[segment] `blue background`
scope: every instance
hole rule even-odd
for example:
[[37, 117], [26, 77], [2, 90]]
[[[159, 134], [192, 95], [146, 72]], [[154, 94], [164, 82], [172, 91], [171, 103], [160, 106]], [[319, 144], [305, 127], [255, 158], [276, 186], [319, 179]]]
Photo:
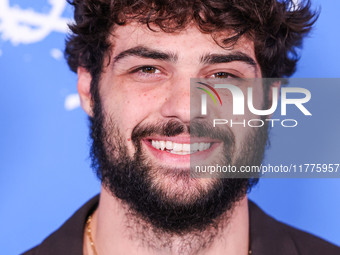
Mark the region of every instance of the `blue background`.
[[[76, 94], [76, 75], [69, 70], [59, 51], [63, 51], [65, 34], [52, 29], [43, 39], [29, 44], [11, 40], [3, 30], [4, 18], [0, 11], [0, 98], [0, 230], [0, 254], [18, 254], [39, 243], [48, 235], [56, 229], [86, 201], [100, 191], [100, 184], [90, 168], [89, 152], [88, 124], [87, 117], [80, 107], [67, 108], [64, 103], [70, 95]], [[262, 179], [249, 196], [268, 213], [281, 221], [310, 232], [340, 246], [340, 179]], [[340, 147], [339, 135], [340, 117], [339, 112], [340, 92], [318, 90], [320, 95], [331, 103], [333, 110], [323, 119], [324, 125], [310, 125], [303, 130], [283, 134], [277, 128], [271, 131], [271, 146], [266, 154], [266, 159], [285, 162], [289, 155], [304, 159], [313, 163], [322, 154], [327, 163], [339, 163]], [[339, 17], [340, 1], [336, 0], [313, 1], [314, 6], [321, 6], [322, 10], [315, 29], [305, 42], [297, 72], [293, 77], [340, 77], [340, 52], [339, 48], [340, 34], [340, 22]], [[9, 1], [11, 8], [31, 9], [36, 12], [47, 15], [51, 8], [49, 2], [44, 0], [32, 1]], [[72, 10], [67, 6], [60, 18], [72, 17]], [[325, 105], [320, 103], [315, 109], [323, 110]], [[39, 25], [34, 24], [31, 29], [39, 29]], [[8, 0], [0, 0], [0, 4], [4, 4]], [[332, 98], [327, 97], [332, 93]]]

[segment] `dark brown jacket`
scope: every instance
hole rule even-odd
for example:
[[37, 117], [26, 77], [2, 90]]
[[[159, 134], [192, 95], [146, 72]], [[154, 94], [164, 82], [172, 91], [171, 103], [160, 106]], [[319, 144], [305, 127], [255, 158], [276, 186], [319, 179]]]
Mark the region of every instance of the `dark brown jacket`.
[[[252, 251], [252, 255], [340, 255], [340, 248], [310, 234], [296, 229], [277, 221], [266, 214], [253, 202], [249, 201], [250, 223], [250, 247]], [[25, 255], [83, 255], [83, 233], [87, 217], [95, 210], [98, 205], [99, 199], [98, 195], [89, 201], [82, 207], [55, 232], [48, 237], [39, 245], [23, 254]]]

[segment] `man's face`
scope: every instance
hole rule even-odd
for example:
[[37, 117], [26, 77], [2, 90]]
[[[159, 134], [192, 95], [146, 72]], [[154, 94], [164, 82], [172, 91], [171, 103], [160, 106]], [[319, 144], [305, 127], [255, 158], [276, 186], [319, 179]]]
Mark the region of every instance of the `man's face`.
[[[158, 205], [154, 207], [147, 205], [154, 210], [170, 212], [170, 208], [189, 213], [189, 209], [195, 208], [197, 204], [224, 191], [224, 196], [231, 196], [219, 213], [212, 213], [212, 217], [218, 216], [245, 192], [247, 180], [190, 179], [190, 159], [203, 158], [207, 161], [218, 158], [221, 163], [247, 163], [252, 164], [261, 162], [266, 135], [257, 133], [249, 127], [238, 126], [217, 131], [223, 134], [213, 136], [214, 130], [206, 129], [205, 135], [195, 135], [199, 126], [207, 124], [213, 118], [221, 118], [220, 113], [212, 111], [209, 117], [201, 117], [199, 108], [190, 107], [190, 78], [226, 78], [230, 77], [247, 78], [261, 77], [260, 69], [256, 61], [253, 43], [243, 37], [232, 47], [225, 49], [216, 44], [210, 34], [202, 34], [194, 25], [178, 33], [153, 32], [144, 25], [132, 24], [117, 27], [111, 39], [113, 46], [110, 60], [105, 62], [99, 85], [99, 98], [94, 99], [101, 107], [94, 111], [92, 138], [94, 137], [94, 149], [100, 143], [102, 150], [97, 157], [104, 184], [110, 188], [112, 192], [138, 211], [141, 206], [135, 203], [158, 200]], [[256, 108], [260, 109], [263, 104], [263, 92], [261, 84], [255, 84], [253, 88]], [[139, 191], [147, 194], [139, 194], [145, 201], [136, 194], [130, 194], [138, 198], [125, 197], [124, 193], [135, 193]], [[128, 181], [117, 184], [118, 180], [136, 175], [140, 176]], [[230, 94], [225, 94], [222, 99], [231, 102]], [[244, 118], [249, 119], [253, 117], [251, 113], [246, 112]], [[223, 114], [229, 114], [232, 119], [231, 109], [226, 109]], [[243, 155], [245, 146], [251, 155]], [[148, 219], [148, 211], [141, 214]], [[217, 203], [221, 197], [217, 199], [211, 203]], [[257, 155], [252, 149], [259, 151]], [[134, 192], [128, 186], [133, 186]], [[206, 210], [210, 206], [205, 204]], [[100, 129], [101, 133], [95, 132]]]

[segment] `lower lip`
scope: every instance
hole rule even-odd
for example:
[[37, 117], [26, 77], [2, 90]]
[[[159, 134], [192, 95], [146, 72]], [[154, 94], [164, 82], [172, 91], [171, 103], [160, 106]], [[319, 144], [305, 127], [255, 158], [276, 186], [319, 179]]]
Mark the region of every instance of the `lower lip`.
[[202, 151], [198, 151], [194, 153], [190, 154], [182, 155], [171, 153], [167, 151], [163, 151], [155, 148], [151, 145], [151, 140], [145, 139], [143, 142], [149, 150], [158, 160], [172, 164], [185, 163], [187, 164], [190, 163], [190, 160], [197, 160], [202, 161], [207, 159], [216, 149], [220, 144], [221, 143], [213, 143], [209, 149]]

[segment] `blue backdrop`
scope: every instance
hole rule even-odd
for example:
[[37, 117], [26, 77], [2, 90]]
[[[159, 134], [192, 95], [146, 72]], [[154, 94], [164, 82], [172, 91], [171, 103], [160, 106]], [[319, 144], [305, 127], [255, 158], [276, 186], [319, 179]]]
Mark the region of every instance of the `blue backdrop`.
[[[14, 0], [0, 0], [0, 110], [1, 114], [0, 131], [0, 227], [0, 254], [17, 254], [39, 243], [48, 235], [56, 229], [86, 201], [100, 191], [100, 185], [90, 168], [89, 151], [88, 125], [87, 117], [80, 107], [76, 89], [76, 76], [68, 68], [63, 57], [64, 40], [67, 29], [66, 22], [72, 15], [72, 11], [63, 0], [38, 0], [34, 1]], [[310, 232], [340, 246], [340, 194], [340, 179], [262, 179], [249, 196], [271, 215], [289, 224]], [[323, 8], [315, 29], [305, 42], [297, 72], [294, 77], [340, 77], [339, 20], [340, 1], [336, 0], [313, 1], [314, 6]], [[320, 154], [327, 155], [326, 159], [339, 161], [325, 163], [339, 163], [340, 147], [339, 133], [340, 117], [338, 105], [334, 104], [330, 119], [325, 119], [323, 126], [311, 126], [302, 132], [291, 132], [283, 135], [274, 129], [271, 133], [271, 147], [266, 154], [266, 158], [285, 159], [287, 155], [296, 155], [311, 161], [318, 158]], [[336, 93], [328, 91], [319, 93], [333, 93], [333, 100], [340, 102], [340, 94], [338, 89]], [[307, 132], [308, 136], [302, 136]]]

